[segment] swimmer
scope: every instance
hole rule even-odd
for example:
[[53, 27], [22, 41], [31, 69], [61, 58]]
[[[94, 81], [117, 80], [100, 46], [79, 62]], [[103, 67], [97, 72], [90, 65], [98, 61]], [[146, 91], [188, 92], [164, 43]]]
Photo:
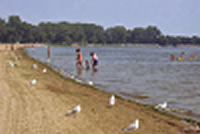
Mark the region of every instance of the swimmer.
[[181, 52], [181, 57], [178, 57], [177, 60], [180, 61], [184, 61], [185, 59], [185, 53], [183, 52]]

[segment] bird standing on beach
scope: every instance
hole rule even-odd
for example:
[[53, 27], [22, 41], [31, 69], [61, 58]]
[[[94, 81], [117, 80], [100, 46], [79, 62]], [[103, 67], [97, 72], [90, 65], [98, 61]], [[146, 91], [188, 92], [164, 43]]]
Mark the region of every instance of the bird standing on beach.
[[12, 61], [8, 61], [8, 65], [11, 67], [14, 67], [14, 63]]
[[91, 86], [94, 84], [92, 83], [94, 82], [90, 81], [87, 83]]
[[37, 67], [38, 69], [37, 64], [33, 64], [32, 67], [32, 69], [37, 69]]
[[34, 79], [28, 84], [33, 85], [34, 85], [38, 82], [36, 81], [38, 80]]
[[47, 72], [47, 69], [45, 67], [42, 72], [45, 73]]
[[116, 96], [112, 95], [109, 101], [109, 106], [114, 106], [115, 104], [115, 97]]
[[75, 77], [73, 75], [69, 75], [69, 78], [74, 79]]
[[154, 107], [157, 109], [166, 109], [168, 104], [166, 103], [168, 102], [164, 102], [164, 103], [159, 104]]
[[80, 104], [78, 105], [73, 109], [67, 112], [69, 113], [66, 114], [70, 115], [78, 113], [81, 111], [81, 105]]
[[126, 131], [135, 130], [139, 128], [139, 120], [137, 119], [136, 118], [135, 122], [134, 122], [127, 127], [122, 129], [122, 130]]
[[75, 78], [75, 81], [79, 83], [83, 83], [83, 81], [77, 78]]

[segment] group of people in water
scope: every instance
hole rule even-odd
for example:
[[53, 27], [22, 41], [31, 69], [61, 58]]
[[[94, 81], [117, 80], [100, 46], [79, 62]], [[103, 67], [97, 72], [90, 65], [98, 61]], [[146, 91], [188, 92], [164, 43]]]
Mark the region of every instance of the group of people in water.
[[83, 70], [84, 69], [88, 70], [86, 71], [90, 70], [90, 69], [92, 65], [92, 70], [95, 72], [99, 71], [98, 70], [99, 59], [98, 58], [96, 53], [92, 52], [90, 53], [91, 59], [91, 63], [92, 61], [91, 66], [89, 60], [86, 60], [85, 63], [85, 68], [83, 65], [83, 56], [81, 51], [78, 47], [78, 49], [76, 49], [77, 57], [77, 61], [76, 65], [79, 72]]
[[[90, 54], [91, 58], [91, 64], [89, 60], [85, 60], [85, 67], [83, 64], [83, 56], [81, 51], [79, 47], [78, 49], [76, 49], [77, 56], [76, 61], [77, 59], [76, 68], [77, 66], [77, 71], [78, 75], [81, 75], [82, 74], [82, 70], [84, 70], [84, 69], [88, 71], [91, 69], [92, 66], [93, 73], [97, 72], [98, 70], [99, 59], [98, 58], [96, 53], [95, 52], [91, 52]], [[47, 48], [47, 56], [49, 60], [50, 58], [51, 52], [50, 54], [51, 49], [49, 45]]]
[[[181, 52], [181, 56], [176, 58], [174, 55], [171, 55], [170, 59], [171, 57], [171, 61], [183, 61], [187, 58], [186, 57], [184, 52]], [[189, 58], [190, 61], [193, 61], [197, 59], [195, 57], [191, 55]]]

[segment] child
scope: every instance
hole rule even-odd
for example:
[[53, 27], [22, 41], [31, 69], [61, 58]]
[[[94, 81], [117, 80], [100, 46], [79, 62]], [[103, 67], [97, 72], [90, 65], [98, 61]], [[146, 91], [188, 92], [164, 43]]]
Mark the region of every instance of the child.
[[97, 55], [93, 52], [91, 52], [90, 55], [92, 58], [92, 63], [93, 61], [92, 66], [94, 71], [97, 71], [98, 69], [97, 65], [98, 67], [98, 59]]
[[83, 68], [82, 63], [82, 61], [83, 59], [81, 50], [78, 48], [77, 50], [76, 48], [77, 58], [77, 64], [76, 64], [78, 69], [82, 69]]
[[88, 60], [85, 61], [86, 70], [90, 70], [90, 64]]

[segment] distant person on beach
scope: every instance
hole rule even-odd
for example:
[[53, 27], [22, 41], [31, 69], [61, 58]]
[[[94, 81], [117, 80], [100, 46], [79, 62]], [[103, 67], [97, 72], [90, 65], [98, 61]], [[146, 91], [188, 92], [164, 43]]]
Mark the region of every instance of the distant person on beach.
[[83, 59], [81, 50], [78, 48], [77, 50], [76, 48], [77, 58], [77, 64], [76, 64], [78, 69], [82, 69], [81, 70], [83, 69], [82, 62]]
[[87, 71], [90, 70], [90, 64], [88, 60], [86, 60], [85, 63], [86, 69]]
[[170, 59], [172, 60], [170, 61], [175, 61], [176, 57], [173, 55], [171, 55]]
[[92, 65], [93, 71], [97, 71], [98, 69], [98, 63], [99, 61], [97, 55], [93, 52], [91, 52], [90, 55], [92, 58]]

